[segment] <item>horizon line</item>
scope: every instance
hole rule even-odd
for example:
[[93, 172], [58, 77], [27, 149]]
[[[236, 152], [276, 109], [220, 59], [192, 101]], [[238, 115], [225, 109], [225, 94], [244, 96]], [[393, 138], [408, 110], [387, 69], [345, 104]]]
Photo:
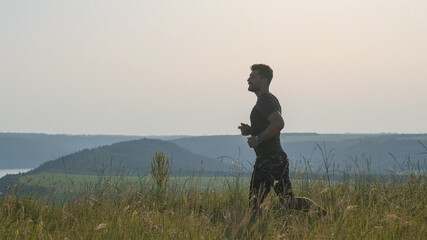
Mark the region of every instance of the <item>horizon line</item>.
[[[226, 134], [228, 133], [220, 134], [157, 134], [159, 135], [151, 134], [146, 135], [128, 134], [122, 134], [100, 133], [89, 133], [91, 134], [83, 133], [54, 133], [32, 132], [0, 132], [0, 134], [31, 134], [38, 135], [36, 134], [43, 135], [56, 135], [79, 136], [116, 136], [139, 137], [175, 137], [179, 136], [186, 137], [190, 137], [213, 136], [239, 136], [242, 135], [237, 133], [235, 134]], [[423, 135], [427, 134], [427, 132], [420, 132], [416, 133], [412, 132], [356, 132], [281, 132], [281, 135], [286, 134], [300, 134], [323, 135]]]

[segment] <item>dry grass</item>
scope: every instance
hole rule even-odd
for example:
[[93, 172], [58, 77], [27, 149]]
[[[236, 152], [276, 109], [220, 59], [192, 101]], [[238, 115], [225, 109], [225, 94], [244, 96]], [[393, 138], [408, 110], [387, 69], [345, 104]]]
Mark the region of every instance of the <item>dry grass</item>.
[[324, 181], [307, 182], [308, 180], [297, 181], [294, 185], [296, 193], [311, 198], [327, 209], [329, 214], [321, 219], [314, 214], [288, 210], [283, 208], [274, 194], [270, 195], [263, 206], [263, 213], [256, 219], [251, 219], [248, 209], [248, 196], [247, 181], [242, 178], [215, 178], [205, 188], [197, 185], [198, 178], [190, 178], [186, 181], [177, 181], [171, 180], [162, 196], [157, 195], [156, 185], [148, 180], [144, 182], [118, 183], [106, 182], [95, 191], [85, 191], [71, 201], [51, 202], [31, 196], [22, 197], [11, 193], [0, 202], [1, 209], [0, 216], [1, 222], [0, 233], [1, 239], [427, 239], [427, 188], [425, 176], [414, 175], [403, 181], [371, 181], [360, 179], [356, 182], [340, 182], [332, 184]]

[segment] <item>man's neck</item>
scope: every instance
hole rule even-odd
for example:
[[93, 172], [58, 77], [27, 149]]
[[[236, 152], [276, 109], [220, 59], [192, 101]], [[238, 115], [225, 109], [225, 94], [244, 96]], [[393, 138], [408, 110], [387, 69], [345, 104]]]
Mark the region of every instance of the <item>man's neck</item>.
[[265, 93], [269, 93], [269, 89], [268, 88], [266, 89], [262, 89], [257, 92], [255, 92], [255, 93], [257, 97], [258, 98]]

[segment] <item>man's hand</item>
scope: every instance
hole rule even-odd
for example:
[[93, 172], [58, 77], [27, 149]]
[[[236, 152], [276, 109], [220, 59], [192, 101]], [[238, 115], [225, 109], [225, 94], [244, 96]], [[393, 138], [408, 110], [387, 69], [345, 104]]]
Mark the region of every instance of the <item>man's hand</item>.
[[251, 127], [247, 124], [243, 123], [242, 122], [240, 126], [238, 126], [238, 129], [242, 130], [241, 131], [241, 135], [246, 136], [250, 135], [251, 133]]
[[258, 146], [260, 142], [256, 140], [256, 136], [252, 136], [254, 137], [249, 137], [247, 143], [248, 141], [248, 144], [250, 148], [254, 148]]
[[[268, 117], [268, 121], [270, 122], [269, 126], [261, 133], [257, 136], [251, 137], [248, 138], [248, 144], [251, 148], [255, 148], [256, 147], [262, 142], [273, 137], [278, 134], [280, 134], [281, 129], [284, 127], [284, 122], [280, 112], [274, 112]], [[242, 124], [239, 128], [243, 127], [245, 125], [249, 127], [248, 125], [242, 123]], [[258, 136], [258, 142], [256, 139]], [[243, 132], [242, 130], [242, 134], [243, 136]]]

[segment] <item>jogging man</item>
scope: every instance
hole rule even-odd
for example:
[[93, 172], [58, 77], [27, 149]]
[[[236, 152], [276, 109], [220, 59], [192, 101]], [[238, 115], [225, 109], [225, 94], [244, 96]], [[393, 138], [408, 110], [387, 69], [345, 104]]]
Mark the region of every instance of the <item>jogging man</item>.
[[288, 158], [281, 146], [280, 139], [280, 132], [284, 125], [284, 121], [281, 114], [281, 107], [279, 101], [274, 95], [270, 93], [269, 88], [273, 75], [273, 71], [268, 65], [262, 64], [255, 64], [251, 66], [251, 73], [247, 81], [249, 85], [248, 90], [255, 93], [257, 97], [257, 101], [251, 112], [250, 117], [251, 125], [243, 123], [238, 127], [240, 129], [243, 136], [250, 136], [247, 141], [249, 146], [254, 149], [256, 155], [256, 159], [250, 185], [250, 205], [255, 212], [258, 211], [261, 204], [270, 191], [272, 186], [276, 193], [289, 208], [308, 211], [311, 208], [315, 207], [320, 214], [325, 215], [326, 211], [319, 207], [311, 200], [307, 198], [294, 197], [291, 184], [289, 177], [289, 163]]

